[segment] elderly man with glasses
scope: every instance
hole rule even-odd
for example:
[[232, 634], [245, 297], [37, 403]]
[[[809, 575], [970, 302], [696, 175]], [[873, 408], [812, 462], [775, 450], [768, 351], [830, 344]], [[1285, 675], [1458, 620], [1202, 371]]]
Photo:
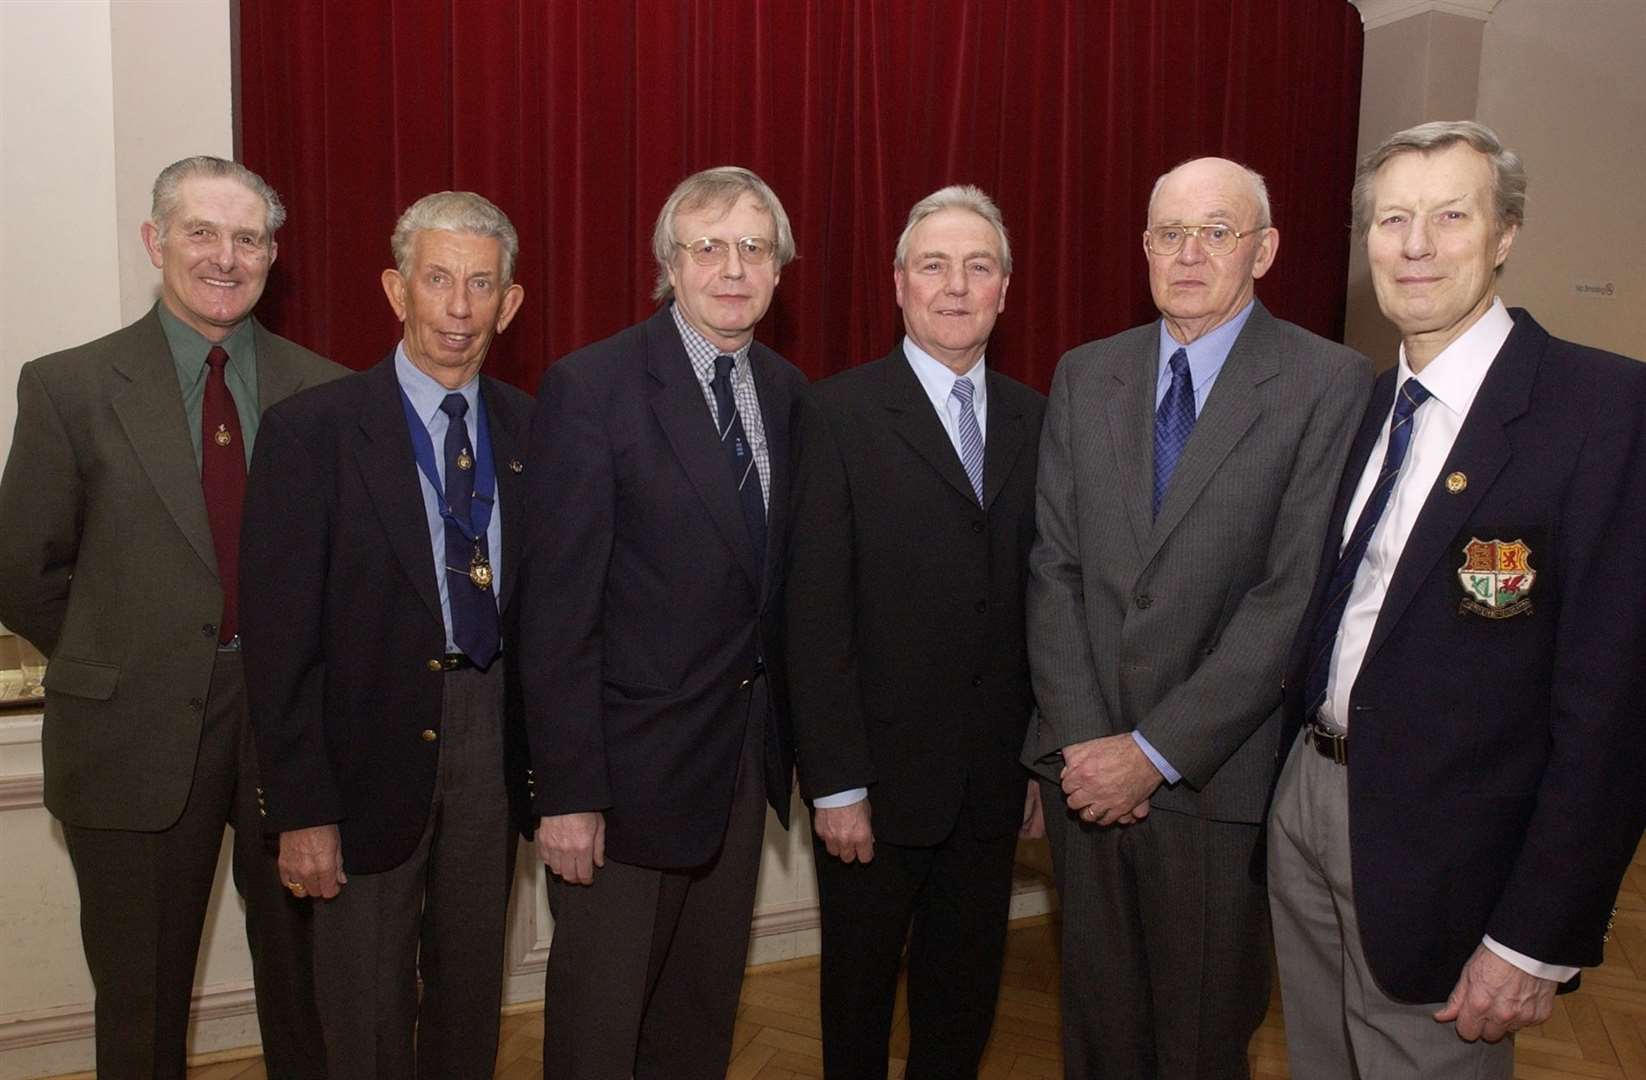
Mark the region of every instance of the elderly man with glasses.
[[789, 484], [789, 431], [805, 379], [753, 336], [795, 247], [786, 214], [772, 189], [749, 170], [723, 166], [687, 177], [665, 202], [654, 229], [657, 314], [553, 364], [542, 382], [532, 442], [535, 479], [520, 632], [539, 853], [550, 870], [549, 898], [556, 928], [547, 971], [544, 1070], [549, 1077], [721, 1078], [725, 1073], [744, 964], [768, 800], [786, 825], [793, 763], [772, 680], [782, 667], [774, 653]]
[[1279, 245], [1261, 176], [1236, 162], [1208, 157], [1183, 163], [1156, 181], [1142, 239], [1158, 321], [1076, 348], [1061, 360], [1054, 379], [1040, 454], [1038, 517], [1027, 604], [1029, 658], [1040, 715], [1027, 740], [1023, 761], [1042, 775], [1046, 819], [1063, 907], [1063, 1026], [1067, 1077], [1245, 1078], [1247, 1043], [1267, 1009], [1269, 974], [1268, 920], [1262, 879], [1253, 873], [1280, 730], [1281, 672], [1310, 588], [1336, 478], [1372, 381], [1366, 358], [1273, 317], [1254, 297], [1255, 282], [1272, 267]]

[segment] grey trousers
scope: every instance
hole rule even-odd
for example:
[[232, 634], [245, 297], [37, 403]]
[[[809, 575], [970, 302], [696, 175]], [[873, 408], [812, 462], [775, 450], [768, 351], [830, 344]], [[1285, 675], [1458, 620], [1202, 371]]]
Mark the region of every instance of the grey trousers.
[[83, 946], [96, 991], [96, 1061], [100, 1080], [182, 1080], [185, 1072], [186, 1041], [197, 954], [226, 823], [234, 826], [232, 865], [235, 885], [243, 898], [264, 1056], [270, 1080], [325, 1077], [310, 965], [312, 917], [307, 904], [290, 897], [281, 884], [273, 850], [265, 842], [258, 810], [256, 756], [247, 715], [240, 653], [219, 650], [212, 674], [188, 804], [176, 824], [157, 833], [64, 826], [65, 838], [79, 887]]
[[1301, 736], [1291, 749], [1278, 786], [1269, 824], [1268, 875], [1291, 1075], [1315, 1080], [1510, 1080], [1513, 1074], [1513, 1042], [1464, 1042], [1451, 1024], [1438, 1024], [1431, 1016], [1443, 1003], [1412, 1004], [1393, 1000], [1378, 986], [1363, 952], [1353, 896], [1348, 826], [1347, 771], [1302, 743]]
[[509, 813], [504, 768], [504, 660], [497, 660], [485, 674], [471, 669], [446, 673], [435, 792], [424, 831], [410, 858], [389, 872], [351, 875], [336, 899], [316, 902], [315, 965], [318, 998], [331, 1074], [337, 1080], [491, 1080], [499, 1035], [507, 908], [518, 840]]

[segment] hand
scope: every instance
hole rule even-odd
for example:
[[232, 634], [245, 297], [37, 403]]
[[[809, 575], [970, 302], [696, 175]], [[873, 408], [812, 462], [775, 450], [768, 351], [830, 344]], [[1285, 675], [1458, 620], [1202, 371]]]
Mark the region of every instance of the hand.
[[569, 814], [541, 816], [535, 835], [539, 857], [550, 871], [569, 884], [592, 885], [595, 869], [604, 865], [604, 818], [601, 812], [578, 812]]
[[1433, 1015], [1437, 1023], [1455, 1022], [1458, 1036], [1467, 1041], [1481, 1039], [1492, 1043], [1521, 1028], [1543, 1023], [1552, 1013], [1556, 983], [1523, 971], [1481, 944], [1477, 946], [1443, 1008]]
[[1024, 838], [1037, 839], [1045, 836], [1045, 821], [1038, 779], [1032, 778], [1028, 781], [1022, 819], [1018, 835]]
[[[1121, 820], [1129, 816], [1134, 820], [1147, 815], [1147, 802], [1164, 778], [1128, 733], [1073, 744], [1062, 749], [1065, 765], [1059, 777], [1068, 805], [1085, 822], [1102, 825], [1131, 822]], [[1135, 810], [1141, 806], [1144, 812], [1139, 816]]]
[[1150, 801], [1146, 799], [1130, 811], [1116, 819], [1116, 824], [1125, 825], [1132, 825], [1146, 818], [1150, 811]]
[[874, 857], [870, 800], [866, 798], [839, 808], [813, 808], [813, 823], [816, 834], [823, 842], [829, 854], [848, 864], [855, 862], [869, 863]]
[[283, 883], [296, 897], [335, 898], [348, 879], [343, 870], [339, 830], [335, 823], [282, 832], [279, 837], [278, 869]]

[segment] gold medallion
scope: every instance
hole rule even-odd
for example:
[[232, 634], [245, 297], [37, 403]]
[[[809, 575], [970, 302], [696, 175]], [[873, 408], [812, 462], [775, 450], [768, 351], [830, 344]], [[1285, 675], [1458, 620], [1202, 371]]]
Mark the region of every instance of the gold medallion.
[[473, 460], [466, 448], [460, 451], [456, 461], [457, 466], [460, 470], [467, 471], [473, 467]]
[[523, 470], [523, 463], [517, 459], [512, 459], [509, 463], [508, 467], [513, 473], [520, 474]]
[[1446, 490], [1451, 494], [1460, 494], [1466, 489], [1468, 481], [1466, 475], [1460, 471], [1454, 471], [1447, 476], [1445, 482]]
[[477, 549], [471, 558], [471, 562], [468, 571], [469, 578], [476, 587], [484, 590], [490, 588], [493, 578], [493, 572], [488, 560]]
[[213, 436], [214, 442], [220, 447], [226, 447], [230, 445], [232, 441], [232, 436], [226, 429], [226, 424], [220, 424]]

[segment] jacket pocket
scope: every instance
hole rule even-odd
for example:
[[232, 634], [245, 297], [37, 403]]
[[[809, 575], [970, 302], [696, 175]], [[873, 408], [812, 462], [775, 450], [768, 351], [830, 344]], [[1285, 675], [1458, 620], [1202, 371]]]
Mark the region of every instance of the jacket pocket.
[[118, 683], [120, 668], [115, 665], [57, 655], [49, 660], [43, 682], [48, 691], [94, 700], [107, 700], [112, 697]]

